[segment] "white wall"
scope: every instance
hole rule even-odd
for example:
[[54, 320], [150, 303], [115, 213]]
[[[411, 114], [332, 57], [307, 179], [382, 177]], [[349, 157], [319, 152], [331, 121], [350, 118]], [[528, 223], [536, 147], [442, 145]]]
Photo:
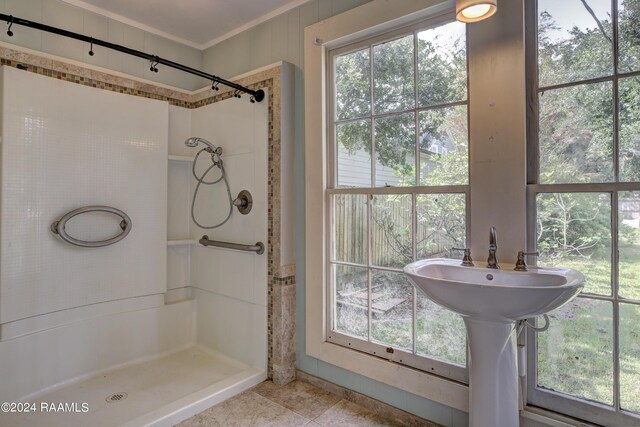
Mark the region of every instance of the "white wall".
[[[372, 0], [311, 0], [298, 7], [261, 24], [223, 41], [211, 47], [203, 52], [203, 65], [204, 69], [226, 78], [236, 76], [267, 65], [282, 61], [288, 62], [299, 68], [303, 68], [303, 33], [305, 27], [363, 4]], [[296, 94], [296, 101], [301, 107], [302, 92]]]
[[[186, 46], [117, 21], [66, 3], [59, 0], [0, 0], [0, 11], [5, 14], [39, 22], [100, 39], [155, 55], [199, 69], [202, 67], [203, 54], [200, 50]], [[148, 61], [94, 45], [95, 56], [89, 56], [89, 45], [83, 42], [16, 25], [12, 27], [13, 37], [9, 37], [4, 30], [0, 32], [0, 41], [86, 63], [138, 77], [188, 90], [198, 89], [206, 85], [207, 81], [195, 76], [159, 65], [159, 73], [150, 72]]]
[[498, 228], [498, 259], [502, 262], [515, 263], [517, 252], [526, 249], [526, 171], [525, 116], [524, 9], [522, 0], [503, 3], [491, 19], [468, 26], [470, 142], [471, 234], [469, 247], [477, 259], [486, 258], [488, 253], [488, 232], [491, 225]]
[[[259, 254], [196, 245], [191, 252], [191, 276], [192, 294], [197, 304], [197, 342], [251, 366], [266, 370], [267, 326], [267, 253]], [[211, 239], [246, 244], [254, 244], [259, 241], [267, 245], [267, 160], [268, 138], [268, 105], [266, 101], [254, 104], [233, 98], [192, 110], [191, 125], [191, 136], [199, 136], [222, 148], [224, 165], [233, 198], [242, 190], [249, 190], [253, 197], [253, 210], [247, 215], [242, 215], [235, 209], [229, 221], [218, 229], [206, 230], [191, 224], [191, 237], [196, 241], [206, 234]], [[229, 208], [226, 189], [222, 181], [216, 185], [200, 187], [196, 203], [196, 218], [202, 225], [213, 225], [225, 219]], [[201, 174], [210, 162], [210, 156], [202, 154], [196, 170]], [[208, 179], [220, 176], [218, 171], [213, 175], [209, 175]], [[191, 190], [195, 187], [194, 178], [191, 178]]]
[[[168, 103], [114, 93], [58, 80], [8, 67], [2, 67], [3, 118], [2, 141], [2, 192], [0, 274], [0, 324], [35, 316], [88, 305], [164, 293], [166, 286], [166, 273], [162, 267], [166, 261], [166, 168]], [[50, 231], [50, 224], [71, 210], [88, 205], [104, 205], [119, 208], [130, 216], [133, 225], [128, 236], [116, 244], [99, 248], [81, 248], [62, 241]], [[85, 240], [102, 240], [120, 233], [120, 218], [109, 214], [86, 214], [70, 220], [66, 229], [72, 236]]]

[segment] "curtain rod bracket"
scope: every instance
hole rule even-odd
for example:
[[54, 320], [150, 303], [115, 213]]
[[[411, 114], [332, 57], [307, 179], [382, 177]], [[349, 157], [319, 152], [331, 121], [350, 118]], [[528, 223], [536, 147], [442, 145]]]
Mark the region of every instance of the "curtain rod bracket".
[[11, 28], [13, 24], [14, 21], [13, 16], [9, 16], [9, 20], [7, 20], [8, 26], [7, 34], [10, 38], [11, 37], [15, 34], [11, 31]]

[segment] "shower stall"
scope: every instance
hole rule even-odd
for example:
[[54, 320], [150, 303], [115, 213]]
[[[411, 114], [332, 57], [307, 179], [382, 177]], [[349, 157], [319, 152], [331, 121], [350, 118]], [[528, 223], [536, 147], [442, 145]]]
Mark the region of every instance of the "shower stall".
[[[14, 405], [0, 414], [0, 426], [55, 426], [172, 425], [267, 378], [267, 254], [201, 244], [200, 240], [253, 246], [267, 241], [267, 192], [268, 103], [250, 103], [231, 98], [195, 108], [176, 107], [169, 103], [68, 82], [5, 66], [0, 68], [1, 123], [0, 224], [0, 401]], [[250, 200], [250, 211], [244, 216], [235, 207], [246, 207]]]

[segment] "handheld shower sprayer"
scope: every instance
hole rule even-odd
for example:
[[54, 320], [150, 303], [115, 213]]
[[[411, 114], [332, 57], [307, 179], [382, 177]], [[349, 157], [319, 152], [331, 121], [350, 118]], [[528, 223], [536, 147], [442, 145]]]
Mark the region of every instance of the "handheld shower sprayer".
[[[189, 147], [194, 148], [201, 144], [206, 146], [199, 150], [195, 156], [192, 166], [192, 173], [197, 182], [192, 200], [191, 209], [191, 215], [195, 224], [201, 228], [207, 229], [211, 229], [219, 227], [226, 223], [230, 219], [233, 208], [233, 201], [223, 162], [221, 155], [223, 151], [221, 147], [217, 147], [205, 139], [198, 137], [191, 137], [185, 140], [185, 145]], [[220, 223], [210, 226], [200, 224], [196, 219], [195, 214], [195, 205], [200, 185], [212, 185], [224, 180], [228, 198], [229, 208], [226, 218]], [[210, 153], [212, 164], [199, 176], [196, 172], [196, 164], [199, 157], [204, 152]], [[210, 181], [205, 180], [206, 176], [215, 168], [220, 169], [220, 177]]]
[[211, 143], [203, 138], [197, 137], [190, 137], [185, 141], [185, 145], [192, 148], [197, 147], [199, 143], [201, 143], [206, 146], [204, 150], [212, 154], [217, 154], [218, 156], [222, 154], [222, 147], [216, 147]]

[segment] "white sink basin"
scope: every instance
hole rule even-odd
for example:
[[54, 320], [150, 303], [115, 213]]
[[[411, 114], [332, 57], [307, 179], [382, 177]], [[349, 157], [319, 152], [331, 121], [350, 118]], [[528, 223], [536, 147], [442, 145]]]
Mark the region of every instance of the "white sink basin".
[[501, 269], [461, 266], [461, 260], [441, 259], [428, 259], [409, 264], [403, 269], [413, 284], [435, 302], [463, 316], [469, 344], [469, 367], [470, 389], [469, 406], [471, 427], [513, 427], [519, 425], [518, 400], [519, 391], [515, 344], [515, 321], [540, 315], [553, 310], [572, 300], [583, 289], [585, 277], [573, 269], [548, 267], [532, 268], [527, 272], [513, 271], [513, 265], [503, 265]]
[[435, 302], [461, 315], [483, 320], [496, 321], [512, 321], [537, 316], [560, 307], [574, 298], [583, 289], [585, 278], [580, 272], [566, 268], [542, 267], [530, 267], [527, 272], [513, 271], [513, 265], [503, 265], [501, 269], [492, 269], [481, 267], [462, 267], [460, 260], [446, 259], [427, 259], [415, 262], [406, 266], [403, 271], [410, 277], [411, 282]]
[[513, 265], [503, 265], [501, 270], [482, 267], [462, 267], [460, 260], [438, 258], [421, 260], [408, 265], [403, 269], [413, 284], [435, 302], [463, 316], [469, 344], [469, 426], [474, 427], [511, 427], [519, 425], [518, 404], [518, 372], [515, 354], [515, 321], [549, 312], [569, 302], [581, 291], [584, 284], [584, 276], [579, 272], [569, 268], [533, 267], [526, 271], [513, 271]]

